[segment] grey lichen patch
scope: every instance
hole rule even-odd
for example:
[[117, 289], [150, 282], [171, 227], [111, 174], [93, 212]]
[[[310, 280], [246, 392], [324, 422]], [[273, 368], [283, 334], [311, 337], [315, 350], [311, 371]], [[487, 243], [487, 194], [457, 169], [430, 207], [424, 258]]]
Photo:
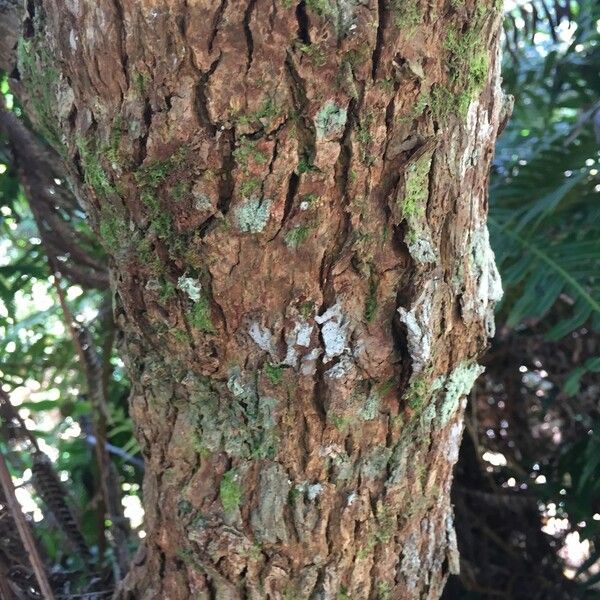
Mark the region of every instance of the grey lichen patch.
[[402, 557], [400, 567], [400, 573], [405, 577], [406, 586], [410, 591], [416, 588], [419, 578], [421, 567], [421, 561], [416, 536], [411, 534], [406, 537], [402, 550]]
[[305, 497], [310, 502], [315, 502], [322, 494], [324, 490], [323, 485], [318, 482], [312, 484], [308, 482], [305, 482], [295, 485], [290, 494], [290, 498], [294, 503], [301, 497]]
[[503, 291], [500, 275], [496, 266], [494, 254], [490, 246], [488, 228], [484, 224], [472, 233], [470, 253], [468, 259], [468, 272], [472, 282], [472, 289], [467, 289], [461, 296], [461, 304], [463, 320], [468, 323], [477, 318], [483, 320], [488, 336], [492, 338], [495, 332], [494, 315], [494, 305], [502, 299]]
[[451, 419], [458, 409], [461, 398], [468, 394], [477, 378], [486, 369], [476, 363], [464, 362], [458, 365], [450, 374], [445, 381], [441, 400], [437, 416], [438, 425], [443, 428]]
[[458, 459], [463, 428], [463, 423], [461, 419], [459, 422], [455, 422], [450, 428], [446, 445], [445, 454], [448, 461], [453, 465]]
[[417, 377], [429, 363], [432, 351], [433, 333], [434, 329], [432, 321], [432, 316], [433, 302], [435, 290], [435, 282], [426, 286], [420, 296], [412, 307], [408, 309], [401, 307], [397, 309], [402, 323], [406, 326], [408, 350], [412, 361], [412, 378]]
[[353, 358], [346, 354], [344, 354], [334, 365], [325, 372], [325, 377], [329, 380], [341, 380], [345, 379], [356, 371], [356, 364]]
[[307, 497], [309, 501], [314, 502], [323, 492], [323, 486], [319, 482], [314, 484], [309, 484], [306, 491]]
[[294, 529], [302, 542], [310, 540], [313, 535], [319, 519], [319, 505], [326, 489], [318, 482], [312, 483], [306, 481], [298, 484], [291, 489], [289, 497], [289, 502], [293, 519]]
[[199, 302], [201, 295], [201, 285], [198, 280], [187, 276], [183, 275], [178, 278], [177, 287], [185, 293], [194, 302]]
[[302, 318], [298, 318], [291, 330], [286, 331], [285, 340], [287, 348], [285, 357], [283, 361], [284, 364], [297, 368], [301, 355], [304, 354], [310, 345], [314, 326]]
[[363, 478], [372, 479], [379, 479], [386, 473], [388, 463], [392, 454], [392, 449], [387, 447], [376, 447], [369, 452], [361, 461], [361, 474]]
[[380, 402], [379, 394], [376, 389], [372, 389], [369, 394], [366, 398], [364, 403], [359, 413], [360, 418], [366, 421], [374, 420], [377, 416]]
[[429, 179], [433, 153], [430, 151], [425, 153], [414, 162], [408, 166], [405, 177], [404, 197], [401, 202], [401, 214], [408, 226], [408, 230], [405, 240], [412, 258], [419, 263], [429, 263], [437, 261], [437, 253], [434, 247], [430, 228], [426, 218], [426, 208], [429, 195]]
[[460, 573], [460, 557], [458, 549], [456, 532], [454, 525], [454, 520], [451, 507], [449, 513], [446, 517], [446, 533], [448, 545], [447, 548], [447, 556], [449, 571], [450, 573], [455, 575]]
[[347, 110], [337, 105], [331, 99], [320, 109], [315, 118], [315, 124], [318, 139], [329, 139], [340, 136], [344, 129], [347, 119]]
[[243, 374], [239, 368], [233, 368], [226, 385], [218, 384], [189, 372], [181, 383], [189, 389], [192, 406], [192, 413], [195, 420], [197, 444], [201, 451], [216, 452], [225, 452], [234, 457], [248, 459], [256, 458], [263, 459], [274, 457], [278, 441], [276, 412], [277, 400], [271, 397], [258, 395], [255, 377], [251, 374]]
[[314, 348], [302, 358], [301, 367], [301, 374], [305, 376], [311, 376], [315, 374], [317, 366], [317, 361], [323, 352], [321, 348]]
[[349, 323], [342, 311], [340, 304], [336, 303], [335, 305], [326, 310], [323, 315], [315, 317], [315, 321], [321, 326], [321, 334], [325, 348], [325, 353], [324, 362], [327, 362], [333, 358], [342, 354], [348, 347], [349, 333]]
[[260, 349], [269, 353], [272, 357], [276, 357], [276, 351], [275, 344], [273, 340], [273, 335], [269, 329], [257, 321], [253, 321], [250, 325], [247, 333]]
[[406, 434], [398, 442], [394, 447], [389, 462], [388, 470], [390, 474], [385, 484], [387, 489], [395, 489], [402, 488], [405, 484], [406, 479], [409, 467], [409, 457], [413, 456], [414, 444], [409, 433]]
[[270, 213], [271, 201], [265, 198], [261, 199], [257, 197], [252, 197], [243, 202], [235, 208], [234, 215], [236, 223], [240, 231], [247, 233], [261, 233], [265, 228], [269, 219]]
[[206, 211], [212, 209], [212, 203], [210, 199], [207, 195], [200, 192], [195, 192], [193, 189], [192, 194], [194, 199], [193, 204], [194, 208], [199, 211]]
[[333, 481], [338, 482], [350, 480], [354, 477], [354, 463], [341, 446], [334, 444], [332, 444], [321, 448], [319, 452], [320, 456], [330, 463], [333, 469]]
[[287, 474], [280, 464], [271, 464], [263, 469], [260, 476], [257, 505], [251, 516], [251, 524], [255, 537], [258, 541], [270, 543], [287, 542], [288, 536], [284, 513], [291, 487]]

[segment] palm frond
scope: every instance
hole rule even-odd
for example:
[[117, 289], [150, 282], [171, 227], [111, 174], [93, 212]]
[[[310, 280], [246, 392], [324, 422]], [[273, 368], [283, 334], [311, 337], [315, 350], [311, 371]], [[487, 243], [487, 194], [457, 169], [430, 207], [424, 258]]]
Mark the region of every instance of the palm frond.
[[508, 90], [517, 96], [515, 112], [498, 144], [490, 192], [490, 234], [506, 293], [501, 309], [510, 327], [531, 321], [537, 322], [559, 303], [558, 318], [547, 324], [547, 337], [558, 339], [586, 323], [594, 327], [600, 326], [600, 190], [598, 141], [595, 134], [592, 119], [597, 100], [596, 90], [600, 89], [600, 52], [597, 47], [600, 40], [593, 15], [600, 16], [600, 9], [596, 6], [587, 14], [578, 13], [583, 4], [572, 15], [577, 21], [576, 37], [569, 43], [559, 42], [522, 51], [518, 69], [506, 64], [504, 73]]

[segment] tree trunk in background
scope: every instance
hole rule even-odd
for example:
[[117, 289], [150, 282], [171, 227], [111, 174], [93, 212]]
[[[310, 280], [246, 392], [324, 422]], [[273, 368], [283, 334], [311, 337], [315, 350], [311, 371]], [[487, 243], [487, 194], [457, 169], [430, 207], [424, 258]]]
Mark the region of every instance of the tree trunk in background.
[[132, 381], [131, 412], [146, 461], [144, 493], [147, 537], [120, 592], [120, 598], [335, 599], [437, 598], [458, 561], [449, 491], [461, 436], [464, 400], [480, 370], [475, 361], [493, 330], [492, 309], [501, 292], [485, 226], [487, 176], [502, 109], [498, 55], [500, 7], [470, 0], [301, 0], [221, 0], [31, 0], [12, 77], [36, 126], [60, 151], [84, 189], [88, 214], [111, 256], [116, 318], [122, 332], [122, 353]]

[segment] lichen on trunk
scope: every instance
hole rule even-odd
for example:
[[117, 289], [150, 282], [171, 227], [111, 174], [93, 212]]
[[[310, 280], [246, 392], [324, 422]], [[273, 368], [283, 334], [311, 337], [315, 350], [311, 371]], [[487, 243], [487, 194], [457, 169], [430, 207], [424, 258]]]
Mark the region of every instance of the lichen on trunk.
[[121, 598], [362, 600], [439, 597], [448, 573], [458, 566], [449, 490], [461, 436], [464, 400], [480, 370], [475, 362], [493, 328], [492, 310], [500, 289], [485, 226], [487, 177], [502, 105], [498, 63], [499, 8], [487, 2], [301, 0], [195, 2], [176, 0], [74, 2], [61, 6], [53, 0], [33, 0], [28, 6], [15, 83], [32, 119], [68, 162], [74, 185], [84, 192], [86, 209], [111, 258], [116, 320], [123, 333], [122, 353], [132, 381], [131, 412], [146, 462], [144, 497], [147, 536], [119, 593]]

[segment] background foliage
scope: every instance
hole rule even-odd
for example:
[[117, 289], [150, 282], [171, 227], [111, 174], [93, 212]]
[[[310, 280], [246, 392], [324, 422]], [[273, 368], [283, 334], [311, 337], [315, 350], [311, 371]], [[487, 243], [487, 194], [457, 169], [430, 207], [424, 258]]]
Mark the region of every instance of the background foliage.
[[[490, 232], [506, 293], [498, 315], [498, 334], [486, 359], [487, 370], [473, 394], [453, 493], [463, 574], [449, 582], [445, 598], [592, 598], [598, 596], [600, 543], [600, 418], [598, 403], [600, 361], [598, 329], [600, 322], [600, 180], [598, 173], [600, 122], [600, 10], [596, 2], [585, 1], [548, 4], [538, 0], [509, 8], [506, 19], [504, 88], [515, 96], [515, 111], [498, 143], [490, 192]], [[109, 296], [102, 271], [103, 255], [89, 235], [87, 223], [66, 182], [54, 176], [52, 152], [38, 144], [36, 151], [50, 175], [40, 194], [31, 194], [33, 183], [9, 136], [0, 137], [0, 340], [0, 386], [8, 396], [0, 396], [0, 448], [18, 485], [18, 497], [32, 517], [54, 587], [65, 597], [82, 592], [98, 598], [109, 596], [121, 566], [123, 544], [133, 550], [142, 533], [140, 495], [142, 464], [127, 413], [128, 383], [114, 346]], [[0, 577], [8, 577], [23, 589], [23, 597], [39, 597], [29, 565], [0, 496]], [[75, 233], [89, 268], [84, 272], [67, 271], [74, 258], [73, 239], [51, 235], [66, 223]], [[0, 88], [10, 114], [23, 118], [4, 77]], [[106, 467], [97, 446], [109, 448], [110, 464]], [[102, 485], [108, 476], [115, 484], [107, 491]], [[50, 456], [52, 467], [44, 466], [42, 455]], [[109, 505], [116, 498], [124, 514]], [[95, 359], [98, 378], [89, 366]]]
[[445, 591], [445, 598], [595, 598], [600, 596], [598, 560], [600, 556], [600, 418], [598, 401], [600, 361], [598, 330], [600, 320], [600, 180], [598, 173], [600, 129], [600, 10], [597, 2], [556, 3], [530, 2], [510, 9], [505, 22], [504, 89], [516, 97], [513, 115], [498, 142], [490, 189], [489, 231], [506, 294], [497, 314], [498, 333], [485, 360], [487, 371], [474, 390], [453, 492], [462, 565], [461, 578], [453, 578]]

